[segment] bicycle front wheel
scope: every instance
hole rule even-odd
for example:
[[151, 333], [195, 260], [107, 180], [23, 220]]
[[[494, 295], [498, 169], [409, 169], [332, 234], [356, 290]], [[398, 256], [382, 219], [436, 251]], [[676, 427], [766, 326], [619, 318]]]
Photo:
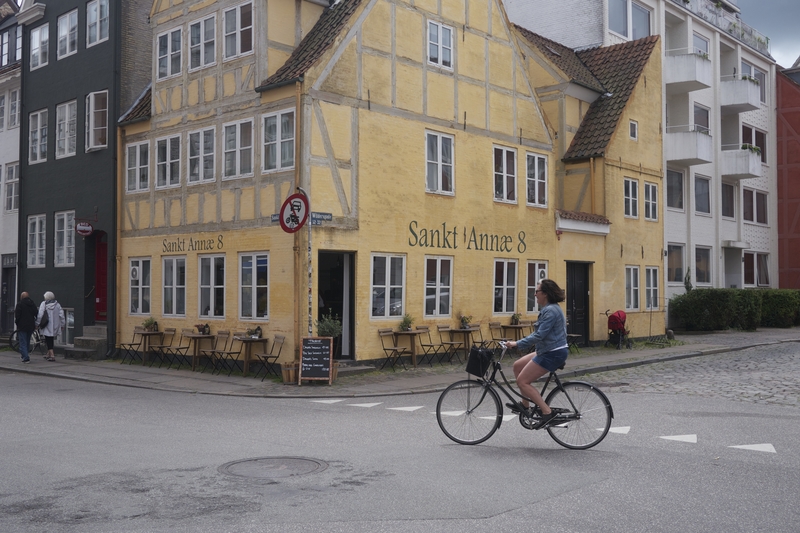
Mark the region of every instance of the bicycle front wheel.
[[437, 404], [436, 412], [438, 424], [447, 437], [460, 444], [471, 445], [483, 442], [492, 436], [499, 427], [502, 421], [502, 409], [500, 399], [495, 391], [487, 384], [473, 380], [463, 380], [452, 384], [441, 394]]
[[546, 402], [550, 408], [559, 412], [558, 416], [552, 424], [547, 427], [547, 431], [556, 442], [569, 449], [589, 449], [603, 440], [609, 431], [612, 417], [612, 411], [607, 399], [601, 392], [591, 385], [586, 383], [564, 383], [561, 388], [554, 389], [547, 397]]

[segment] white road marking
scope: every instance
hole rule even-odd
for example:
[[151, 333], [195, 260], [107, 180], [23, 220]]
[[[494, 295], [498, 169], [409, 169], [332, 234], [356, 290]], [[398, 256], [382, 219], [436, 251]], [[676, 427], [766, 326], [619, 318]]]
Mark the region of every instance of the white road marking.
[[697, 434], [692, 434], [690, 435], [663, 436], [660, 437], [661, 439], [678, 441], [692, 443], [697, 443]]
[[344, 401], [343, 399], [334, 399], [330, 400], [312, 400], [310, 401], [314, 403], [333, 404], [338, 403]]
[[466, 411], [462, 410], [460, 411], [442, 411], [441, 414], [443, 416], [459, 416], [463, 415]]
[[[610, 427], [609, 432], [613, 433], [624, 434], [628, 434], [631, 428], [630, 426], [626, 426], [622, 427]], [[602, 431], [602, 428], [598, 428], [599, 431]]]
[[425, 406], [412, 406], [410, 407], [404, 407], [386, 408], [389, 410], [407, 411], [408, 412], [415, 411], [424, 407]]
[[772, 453], [777, 453], [775, 449], [772, 444], [766, 443], [764, 444], [745, 445], [729, 446], [729, 448], [735, 448], [747, 450], [758, 451]]
[[348, 404], [346, 405], [351, 406], [369, 408], [382, 404], [384, 402], [377, 402], [375, 403], [352, 404]]

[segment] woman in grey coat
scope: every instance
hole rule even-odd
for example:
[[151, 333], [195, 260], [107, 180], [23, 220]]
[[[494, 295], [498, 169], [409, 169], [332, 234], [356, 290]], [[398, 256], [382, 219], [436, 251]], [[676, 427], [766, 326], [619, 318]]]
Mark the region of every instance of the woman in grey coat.
[[46, 357], [47, 361], [55, 361], [54, 348], [54, 337], [59, 334], [64, 327], [65, 321], [65, 316], [62, 308], [55, 298], [54, 293], [49, 291], [44, 294], [44, 301], [40, 304], [36, 324], [41, 324], [44, 313], [48, 313], [48, 322], [40, 331], [45, 338], [48, 350]]

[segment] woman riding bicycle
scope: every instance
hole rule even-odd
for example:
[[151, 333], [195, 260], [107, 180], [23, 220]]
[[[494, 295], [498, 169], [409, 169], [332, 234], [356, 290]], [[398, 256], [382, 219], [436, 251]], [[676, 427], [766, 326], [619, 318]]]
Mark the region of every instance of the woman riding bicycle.
[[[554, 418], [555, 414], [531, 384], [546, 374], [558, 370], [565, 362], [569, 353], [566, 334], [566, 322], [564, 314], [557, 302], [565, 301], [565, 292], [551, 279], [542, 279], [537, 286], [535, 296], [540, 310], [534, 333], [518, 341], [508, 341], [507, 346], [512, 348], [517, 347], [524, 353], [536, 346], [536, 351], [523, 356], [514, 363], [513, 370], [518, 386], [525, 399], [521, 402], [526, 411], [530, 411], [529, 398], [541, 409], [542, 417], [533, 429], [537, 429], [544, 426]], [[518, 413], [519, 407], [512, 403], [507, 403], [512, 410]]]

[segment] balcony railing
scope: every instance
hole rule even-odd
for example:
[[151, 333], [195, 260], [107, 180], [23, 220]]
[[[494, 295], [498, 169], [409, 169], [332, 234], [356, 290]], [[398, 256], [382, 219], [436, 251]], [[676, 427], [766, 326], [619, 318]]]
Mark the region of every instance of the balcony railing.
[[690, 166], [711, 163], [714, 159], [714, 153], [713, 140], [706, 127], [699, 125], [685, 125], [683, 126], [671, 126], [667, 128], [667, 133], [665, 137], [665, 154], [666, 160], [674, 164]]
[[761, 177], [762, 167], [760, 148], [746, 144], [736, 145], [723, 145], [721, 157], [721, 174], [724, 178], [731, 179], [749, 179]]
[[757, 81], [748, 77], [730, 76], [724, 76], [721, 78], [720, 93], [720, 104], [724, 113], [740, 113], [757, 109], [760, 107], [760, 87]]
[[717, 6], [717, 2], [709, 0], [671, 0], [677, 5], [689, 11], [766, 56], [770, 56], [769, 47], [769, 38], [765, 36], [750, 26], [744, 23], [735, 15]]
[[669, 50], [665, 59], [664, 76], [668, 94], [677, 94], [690, 92], [707, 88], [711, 86], [713, 77], [712, 64], [708, 57], [692, 53], [680, 53], [676, 55], [672, 55], [675, 51]]

